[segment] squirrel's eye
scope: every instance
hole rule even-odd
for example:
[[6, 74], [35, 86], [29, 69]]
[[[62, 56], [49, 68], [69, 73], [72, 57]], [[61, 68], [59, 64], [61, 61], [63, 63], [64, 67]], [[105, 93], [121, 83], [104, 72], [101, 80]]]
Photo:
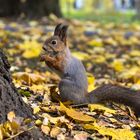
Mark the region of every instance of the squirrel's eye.
[[52, 40], [51, 43], [51, 44], [56, 45], [57, 43], [57, 41], [56, 40]]

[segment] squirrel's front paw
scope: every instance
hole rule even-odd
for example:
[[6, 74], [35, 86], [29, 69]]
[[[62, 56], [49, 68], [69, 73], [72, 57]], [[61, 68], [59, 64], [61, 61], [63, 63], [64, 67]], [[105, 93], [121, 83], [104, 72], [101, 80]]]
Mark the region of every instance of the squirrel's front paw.
[[54, 61], [54, 58], [50, 57], [52, 56], [47, 55], [43, 54], [45, 55], [41, 55], [40, 58], [41, 61], [51, 61], [49, 62]]
[[41, 55], [40, 58], [41, 63], [43, 61], [45, 61], [44, 55]]

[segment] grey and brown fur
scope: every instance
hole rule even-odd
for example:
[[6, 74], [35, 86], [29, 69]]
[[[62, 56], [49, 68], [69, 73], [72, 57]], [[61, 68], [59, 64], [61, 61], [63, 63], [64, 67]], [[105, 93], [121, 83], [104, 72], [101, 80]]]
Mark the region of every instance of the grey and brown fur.
[[138, 116], [139, 114], [140, 116], [140, 92], [138, 91], [131, 90], [128, 88], [123, 87], [116, 85], [112, 85], [110, 84], [102, 86], [96, 89], [90, 93], [87, 92], [87, 86], [88, 88], [86, 73], [85, 69], [83, 65], [80, 60], [79, 60], [73, 56], [72, 55], [68, 47], [67, 42], [67, 33], [68, 25], [58, 24], [55, 29], [54, 31], [54, 35], [48, 39], [46, 41], [43, 47], [43, 49], [45, 53], [41, 56], [41, 60], [46, 62], [46, 63], [51, 69], [55, 71], [60, 75], [61, 79], [59, 86], [60, 95], [62, 99], [62, 101], [71, 101], [75, 104], [92, 103], [101, 103], [107, 101], [111, 101], [124, 104], [132, 107]]

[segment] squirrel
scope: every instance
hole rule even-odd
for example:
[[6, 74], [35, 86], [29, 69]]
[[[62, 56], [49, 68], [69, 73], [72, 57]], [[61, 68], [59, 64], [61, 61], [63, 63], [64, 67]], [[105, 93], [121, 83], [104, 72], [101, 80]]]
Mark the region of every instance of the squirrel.
[[53, 36], [46, 40], [42, 48], [43, 48], [44, 52], [45, 53], [40, 56], [41, 61], [45, 61], [45, 62], [49, 68], [50, 68], [54, 71], [60, 76], [61, 80], [58, 87], [59, 87], [60, 96], [62, 101], [70, 101], [74, 103], [75, 104], [80, 104], [97, 103], [101, 103], [105, 102], [110, 101], [123, 104], [131, 107], [134, 111], [137, 116], [140, 116], [140, 91], [136, 91], [122, 86], [110, 84], [106, 84], [99, 87], [89, 93], [87, 92], [88, 84], [86, 75], [86, 71], [82, 62], [73, 56], [72, 55], [69, 48], [68, 49], [67, 40], [67, 33], [68, 25], [60, 24], [58, 24], [55, 28]]

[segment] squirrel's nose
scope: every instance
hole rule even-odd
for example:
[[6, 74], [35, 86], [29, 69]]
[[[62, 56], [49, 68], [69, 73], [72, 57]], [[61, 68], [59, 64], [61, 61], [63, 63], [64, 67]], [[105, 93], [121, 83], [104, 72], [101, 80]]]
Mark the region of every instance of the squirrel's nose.
[[47, 51], [47, 46], [45, 45], [43, 45], [42, 49], [46, 51]]

